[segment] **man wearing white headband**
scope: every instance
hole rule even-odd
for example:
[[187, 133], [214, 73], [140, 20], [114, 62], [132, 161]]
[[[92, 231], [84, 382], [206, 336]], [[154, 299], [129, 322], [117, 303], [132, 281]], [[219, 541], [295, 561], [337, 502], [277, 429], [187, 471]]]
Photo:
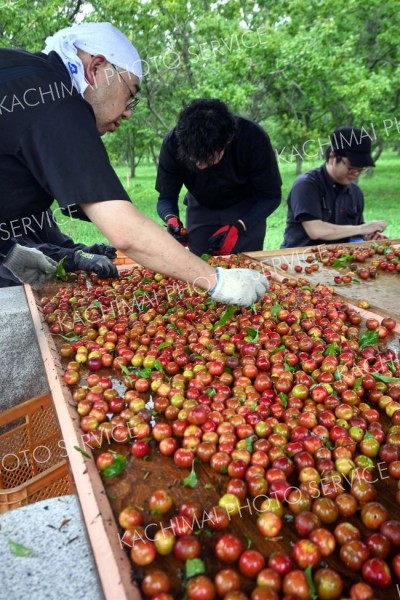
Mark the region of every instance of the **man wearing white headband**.
[[260, 298], [269, 287], [265, 277], [248, 269], [215, 269], [186, 250], [158, 225], [138, 212], [131, 202], [110, 163], [100, 136], [116, 130], [124, 119], [129, 119], [136, 104], [142, 72], [140, 57], [128, 38], [109, 23], [92, 23], [78, 25], [62, 30], [46, 40], [45, 52], [34, 54], [18, 50], [0, 49], [0, 125], [2, 134], [0, 138], [0, 256], [4, 258], [3, 263], [17, 278], [38, 287], [55, 271], [54, 264], [41, 253], [15, 243], [29, 228], [32, 218], [37, 224], [56, 198], [61, 207], [73, 216], [77, 214], [94, 222], [113, 245], [142, 265], [169, 276], [184, 280], [208, 291], [215, 300], [247, 306]]

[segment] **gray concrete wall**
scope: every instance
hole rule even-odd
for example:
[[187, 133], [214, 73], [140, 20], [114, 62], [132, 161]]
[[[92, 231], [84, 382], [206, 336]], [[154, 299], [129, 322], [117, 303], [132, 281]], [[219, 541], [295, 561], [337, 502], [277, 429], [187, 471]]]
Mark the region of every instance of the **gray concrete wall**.
[[48, 384], [24, 291], [22, 286], [0, 288], [0, 412], [38, 395], [48, 391]]

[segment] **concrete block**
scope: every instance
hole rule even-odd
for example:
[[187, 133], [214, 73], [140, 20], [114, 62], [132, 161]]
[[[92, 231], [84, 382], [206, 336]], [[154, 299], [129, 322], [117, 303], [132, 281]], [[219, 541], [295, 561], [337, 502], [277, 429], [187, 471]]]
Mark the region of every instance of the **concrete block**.
[[5, 359], [0, 369], [0, 412], [7, 409], [44, 392], [48, 391], [48, 385], [41, 357], [23, 287], [0, 288], [0, 353]]
[[[2, 573], [0, 591], [0, 598], [10, 600], [20, 600], [25, 597], [34, 600], [104, 600], [104, 597], [80, 510], [78, 499], [74, 494], [46, 500], [10, 511], [0, 516], [0, 553], [2, 565]], [[16, 556], [10, 548], [10, 541], [19, 544], [33, 551], [30, 556]]]

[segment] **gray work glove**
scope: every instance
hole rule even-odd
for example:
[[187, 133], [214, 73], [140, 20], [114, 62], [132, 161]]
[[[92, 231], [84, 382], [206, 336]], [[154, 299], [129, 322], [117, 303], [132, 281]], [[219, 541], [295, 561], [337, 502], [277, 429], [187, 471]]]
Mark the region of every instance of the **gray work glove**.
[[103, 279], [106, 278], [112, 278], [119, 279], [118, 271], [110, 259], [105, 256], [89, 253], [82, 250], [76, 250], [73, 255], [73, 262], [77, 270], [83, 270], [89, 272], [93, 272]]
[[117, 254], [116, 250], [113, 246], [104, 244], [105, 243], [96, 243], [91, 246], [88, 249], [90, 253], [97, 254], [105, 256], [110, 259], [112, 259], [116, 258]]
[[21, 282], [30, 284], [34, 289], [38, 289], [55, 274], [57, 263], [52, 259], [48, 257], [41, 252], [34, 248], [29, 248], [16, 244], [8, 253], [2, 264]]
[[227, 304], [235, 304], [246, 307], [259, 300], [269, 288], [269, 283], [266, 277], [259, 272], [251, 269], [243, 268], [238, 268], [228, 269], [217, 267], [217, 282], [214, 288], [209, 292], [212, 298], [219, 302]]

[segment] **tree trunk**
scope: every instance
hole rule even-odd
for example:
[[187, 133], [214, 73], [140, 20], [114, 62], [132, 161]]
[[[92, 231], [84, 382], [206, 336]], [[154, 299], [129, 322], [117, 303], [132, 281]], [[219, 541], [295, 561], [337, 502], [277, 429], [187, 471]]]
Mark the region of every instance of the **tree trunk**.
[[296, 176], [300, 175], [302, 172], [302, 166], [303, 158], [298, 155], [296, 155], [296, 168], [295, 172]]
[[[376, 163], [383, 151], [384, 147], [384, 142], [381, 138], [377, 138], [377, 147], [373, 159]], [[372, 177], [374, 173], [374, 169], [372, 168], [368, 168], [365, 172], [365, 176], [366, 178], [370, 178]]]
[[150, 145], [150, 150], [154, 164], [155, 164], [156, 168], [158, 168], [159, 160], [159, 155], [156, 151], [153, 144]]
[[130, 175], [133, 179], [135, 176], [136, 169], [135, 160], [135, 136], [134, 131], [130, 132], [129, 131], [128, 140], [128, 163], [130, 170]]

